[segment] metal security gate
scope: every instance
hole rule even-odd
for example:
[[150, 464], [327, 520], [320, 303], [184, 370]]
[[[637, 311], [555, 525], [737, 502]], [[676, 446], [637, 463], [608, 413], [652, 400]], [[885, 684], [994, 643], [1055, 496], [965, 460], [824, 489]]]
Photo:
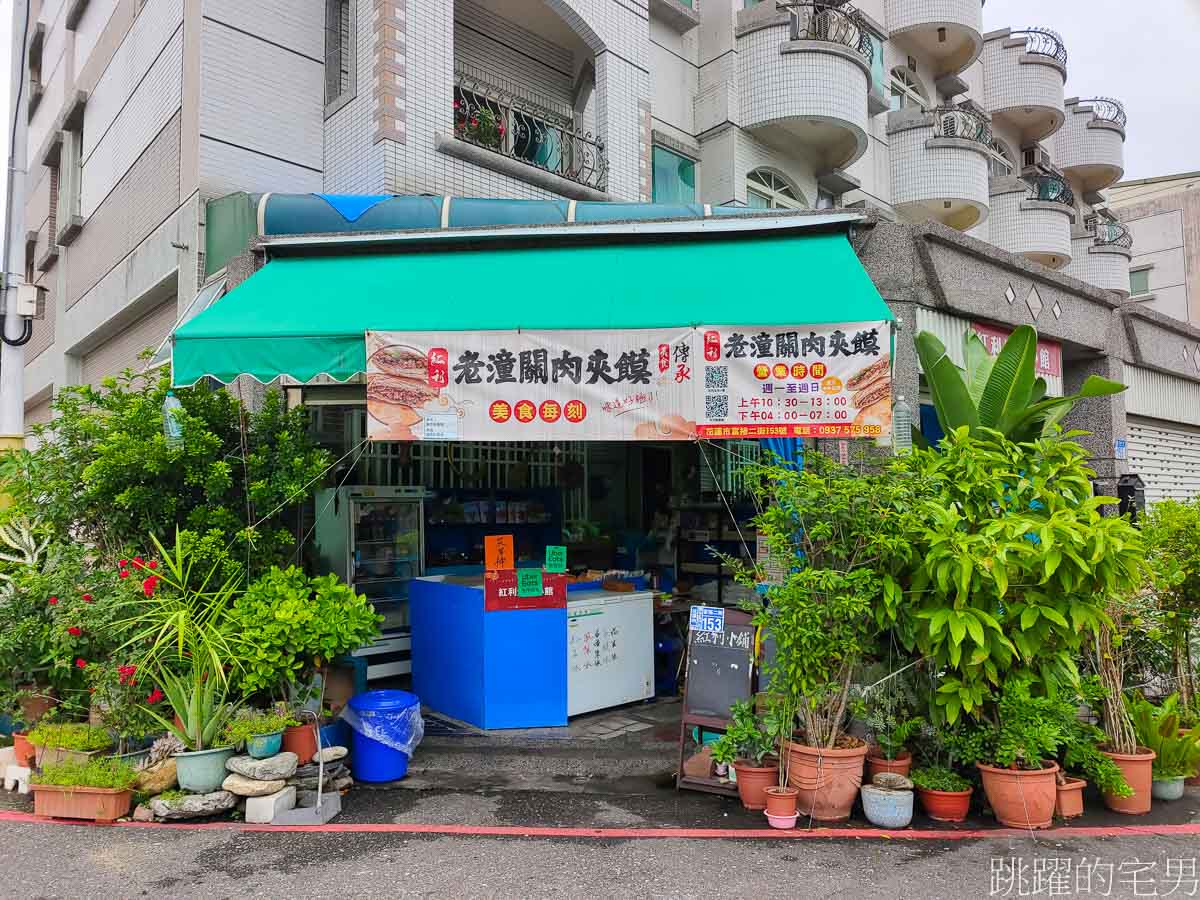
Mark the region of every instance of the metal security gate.
[[1185, 500], [1200, 495], [1200, 427], [1129, 416], [1128, 460], [1130, 471], [1141, 476], [1145, 484], [1146, 501], [1149, 506], [1164, 499]]

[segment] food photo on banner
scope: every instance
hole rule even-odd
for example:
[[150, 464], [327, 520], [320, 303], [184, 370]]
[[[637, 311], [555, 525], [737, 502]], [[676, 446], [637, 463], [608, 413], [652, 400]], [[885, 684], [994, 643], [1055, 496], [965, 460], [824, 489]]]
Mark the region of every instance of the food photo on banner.
[[398, 441], [429, 440], [616, 440], [639, 441], [795, 437], [887, 437], [891, 429], [890, 324], [883, 321], [806, 327], [699, 326], [667, 329], [458, 332], [367, 332], [367, 431], [371, 440]]

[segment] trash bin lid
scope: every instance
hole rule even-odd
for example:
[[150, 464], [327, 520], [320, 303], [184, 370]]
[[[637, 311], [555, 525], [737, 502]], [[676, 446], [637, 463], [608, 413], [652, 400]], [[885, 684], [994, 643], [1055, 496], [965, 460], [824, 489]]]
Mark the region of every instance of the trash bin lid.
[[414, 694], [400, 690], [377, 690], [355, 695], [349, 700], [348, 705], [356, 711], [372, 711], [405, 709], [420, 704], [419, 698]]

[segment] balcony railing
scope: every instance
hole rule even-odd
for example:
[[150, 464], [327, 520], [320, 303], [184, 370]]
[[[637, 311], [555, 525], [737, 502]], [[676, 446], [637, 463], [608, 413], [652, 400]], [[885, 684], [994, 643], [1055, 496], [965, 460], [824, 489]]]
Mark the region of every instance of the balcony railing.
[[993, 139], [990, 123], [982, 116], [970, 110], [953, 107], [940, 107], [935, 110], [935, 136], [946, 138], [956, 138], [974, 141], [987, 147], [991, 146]]
[[858, 53], [870, 65], [874, 58], [873, 45], [858, 12], [848, 4], [841, 4], [835, 7], [832, 3], [819, 0], [803, 2], [778, 2], [778, 8], [789, 12], [791, 19], [791, 39], [825, 41], [840, 44]]
[[1037, 27], [1033, 27], [1010, 32], [1013, 37], [1024, 37], [1026, 41], [1026, 52], [1030, 54], [1045, 56], [1055, 59], [1065, 67], [1068, 59], [1067, 52], [1062, 37], [1056, 32], [1050, 29]]
[[456, 138], [599, 191], [606, 191], [608, 165], [602, 141], [575, 127], [572, 115], [565, 110], [559, 111], [502, 87], [465, 67], [456, 67], [456, 83], [453, 102], [454, 132]]
[[1056, 174], [1037, 174], [1024, 177], [1029, 189], [1029, 199], [1038, 201], [1060, 203], [1073, 209], [1075, 202], [1073, 192], [1065, 178]]
[[1119, 222], [1111, 221], [1097, 221], [1090, 224], [1089, 230], [1095, 235], [1094, 245], [1101, 247], [1105, 246], [1118, 247], [1131, 250], [1133, 243], [1133, 238], [1128, 228]]
[[1079, 101], [1081, 105], [1086, 105], [1091, 107], [1095, 118], [1104, 121], [1112, 122], [1123, 130], [1125, 129], [1127, 118], [1126, 112], [1122, 104], [1116, 99], [1105, 97], [1098, 97]]

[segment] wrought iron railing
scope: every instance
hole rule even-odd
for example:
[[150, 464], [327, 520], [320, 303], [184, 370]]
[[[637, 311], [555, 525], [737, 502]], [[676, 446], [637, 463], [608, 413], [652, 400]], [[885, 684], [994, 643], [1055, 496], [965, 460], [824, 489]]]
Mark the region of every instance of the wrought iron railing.
[[934, 110], [935, 120], [935, 135], [939, 137], [964, 139], [974, 141], [990, 148], [993, 138], [990, 122], [983, 116], [970, 110], [954, 107], [941, 107]]
[[1079, 101], [1080, 105], [1086, 105], [1091, 107], [1095, 118], [1104, 121], [1112, 122], [1124, 130], [1127, 122], [1127, 114], [1122, 104], [1116, 99], [1105, 97], [1097, 97]]
[[1075, 200], [1072, 189], [1065, 178], [1057, 174], [1043, 173], [1025, 176], [1025, 180], [1029, 188], [1029, 199], [1047, 202], [1060, 203], [1074, 208]]
[[1113, 246], [1131, 250], [1133, 243], [1133, 238], [1128, 228], [1121, 223], [1110, 220], [1090, 222], [1090, 229], [1095, 236], [1094, 242], [1096, 246]]
[[1026, 53], [1045, 56], [1055, 59], [1066, 67], [1068, 56], [1062, 37], [1056, 32], [1048, 28], [1032, 27], [1024, 29], [1012, 31], [1011, 35], [1015, 37], [1024, 37], [1026, 41]]
[[794, 2], [785, 0], [777, 3], [778, 9], [787, 11], [791, 18], [791, 40], [817, 40], [840, 44], [858, 53], [870, 64], [874, 58], [874, 48], [860, 15], [853, 7], [845, 3], [836, 4], [819, 0], [801, 0]]
[[454, 133], [456, 138], [594, 189], [604, 191], [607, 186], [608, 165], [603, 143], [589, 132], [576, 128], [571, 114], [521, 95], [515, 90], [503, 87], [468, 67], [456, 67], [453, 107]]

